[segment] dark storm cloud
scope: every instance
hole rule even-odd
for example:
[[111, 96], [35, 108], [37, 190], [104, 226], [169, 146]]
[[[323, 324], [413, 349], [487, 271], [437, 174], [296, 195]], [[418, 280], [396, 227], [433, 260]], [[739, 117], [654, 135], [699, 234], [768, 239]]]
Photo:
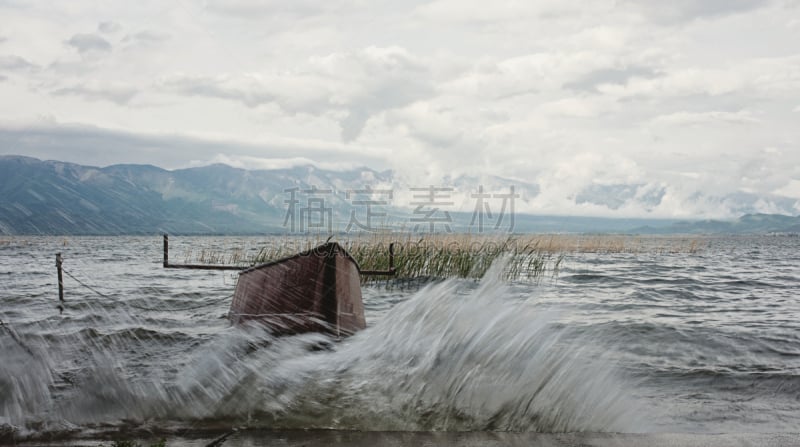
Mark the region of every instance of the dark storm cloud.
[[95, 34], [76, 34], [64, 43], [74, 48], [81, 54], [91, 52], [110, 52], [112, 48], [111, 44], [106, 40], [100, 36]]
[[40, 125], [19, 127], [0, 125], [0, 155], [23, 155], [47, 160], [51, 159], [95, 166], [104, 166], [123, 163], [152, 164], [169, 169], [187, 166], [189, 160], [209, 160], [220, 154], [234, 153], [253, 157], [266, 158], [306, 157], [320, 163], [352, 162], [361, 165], [381, 165], [382, 159], [361, 153], [351, 153], [334, 150], [333, 146], [311, 148], [290, 143], [276, 144], [254, 144], [231, 141], [216, 141], [177, 135], [140, 134], [81, 125], [62, 125], [49, 123]]

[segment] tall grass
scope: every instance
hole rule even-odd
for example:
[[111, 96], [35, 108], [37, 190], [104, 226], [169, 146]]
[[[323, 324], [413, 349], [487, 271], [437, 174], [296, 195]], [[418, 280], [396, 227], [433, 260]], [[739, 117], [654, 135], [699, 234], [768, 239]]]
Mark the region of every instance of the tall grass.
[[[462, 234], [428, 234], [388, 232], [337, 236], [311, 235], [277, 237], [266, 240], [257, 251], [235, 248], [226, 253], [211, 249], [200, 249], [193, 255], [202, 263], [255, 265], [293, 255], [331, 240], [338, 242], [353, 256], [362, 270], [387, 270], [389, 266], [389, 245], [394, 243], [396, 279], [482, 278], [495, 261], [501, 258], [505, 260], [504, 278], [508, 280], [539, 280], [549, 275], [556, 276], [566, 257], [574, 253], [694, 253], [702, 248], [698, 238], [648, 237], [613, 235], [513, 235], [509, 236]], [[384, 281], [386, 277], [364, 275], [363, 281]]]
[[[549, 272], [556, 274], [565, 254], [544, 249], [540, 241], [513, 237], [500, 237], [465, 235], [431, 235], [423, 237], [409, 234], [404, 237], [361, 239], [345, 242], [345, 247], [357, 261], [363, 270], [386, 270], [389, 266], [388, 247], [392, 240], [395, 244], [395, 260], [396, 278], [402, 279], [413, 278], [482, 278], [494, 262], [502, 258], [506, 261], [502, 276], [508, 280], [534, 280], [540, 278]], [[376, 280], [381, 278], [366, 276], [365, 280]]]
[[[539, 240], [528, 238], [479, 236], [462, 234], [456, 235], [430, 235], [386, 233], [365, 235], [336, 239], [357, 262], [362, 270], [389, 270], [389, 246], [394, 243], [394, 257], [395, 279], [411, 279], [426, 278], [433, 279], [457, 277], [464, 278], [481, 278], [498, 258], [507, 258], [503, 276], [510, 280], [538, 279], [548, 272], [556, 274], [565, 255], [549, 248]], [[273, 241], [263, 247], [251, 262], [257, 264], [281, 258], [313, 247], [326, 241], [312, 237], [304, 240], [285, 239]], [[365, 282], [382, 280], [386, 277], [364, 275]]]

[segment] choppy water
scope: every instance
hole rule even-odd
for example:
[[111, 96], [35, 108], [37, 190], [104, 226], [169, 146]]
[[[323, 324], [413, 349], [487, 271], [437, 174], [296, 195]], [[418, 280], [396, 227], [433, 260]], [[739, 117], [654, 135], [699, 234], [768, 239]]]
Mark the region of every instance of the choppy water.
[[[501, 283], [493, 272], [481, 281], [451, 280], [414, 288], [364, 287], [368, 329], [324, 351], [309, 349], [325, 341], [322, 334], [273, 339], [257, 328], [232, 328], [225, 317], [236, 279], [234, 273], [162, 269], [160, 238], [13, 238], [0, 241], [0, 335], [0, 438], [83, 434], [94, 431], [223, 429], [229, 427], [382, 430], [665, 432], [796, 432], [800, 424], [800, 238], [786, 236], [698, 238], [695, 250], [670, 250], [673, 239], [641, 240], [635, 252], [568, 254], [558, 276], [536, 283]], [[173, 241], [172, 257], [200, 248], [258, 248], [263, 241], [256, 238], [179, 238]], [[64, 254], [66, 301], [64, 314], [58, 315], [54, 253]]]

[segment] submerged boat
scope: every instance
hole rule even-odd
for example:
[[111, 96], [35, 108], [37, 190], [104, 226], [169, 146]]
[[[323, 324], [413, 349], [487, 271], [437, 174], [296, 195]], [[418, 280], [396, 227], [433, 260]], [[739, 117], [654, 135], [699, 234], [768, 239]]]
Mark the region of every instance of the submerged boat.
[[307, 251], [282, 259], [255, 266], [241, 272], [237, 284], [229, 312], [229, 317], [233, 324], [254, 321], [265, 324], [275, 335], [286, 335], [310, 332], [325, 332], [339, 337], [349, 335], [366, 327], [360, 284], [360, 272], [358, 264], [338, 243], [329, 242]]

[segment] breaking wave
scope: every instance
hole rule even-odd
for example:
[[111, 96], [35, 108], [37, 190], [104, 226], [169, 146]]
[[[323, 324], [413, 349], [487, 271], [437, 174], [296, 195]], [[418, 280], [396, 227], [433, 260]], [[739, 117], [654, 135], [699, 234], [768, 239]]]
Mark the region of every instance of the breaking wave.
[[184, 333], [150, 327], [124, 328], [114, 331], [87, 328], [61, 337], [47, 336], [28, 337], [18, 343], [3, 336], [4, 361], [0, 364], [2, 423], [21, 437], [29, 430], [38, 432], [124, 427], [186, 427], [201, 421], [206, 428], [319, 428], [353, 430], [518, 431], [561, 432], [588, 431], [640, 431], [639, 414], [612, 367], [589, 349], [589, 335], [574, 336], [555, 323], [559, 312], [536, 307], [534, 297], [519, 296], [497, 279], [497, 266], [478, 284], [452, 280], [429, 285], [395, 306], [369, 328], [341, 342], [316, 333], [275, 339], [260, 327], [222, 327], [217, 334], [193, 338]]

